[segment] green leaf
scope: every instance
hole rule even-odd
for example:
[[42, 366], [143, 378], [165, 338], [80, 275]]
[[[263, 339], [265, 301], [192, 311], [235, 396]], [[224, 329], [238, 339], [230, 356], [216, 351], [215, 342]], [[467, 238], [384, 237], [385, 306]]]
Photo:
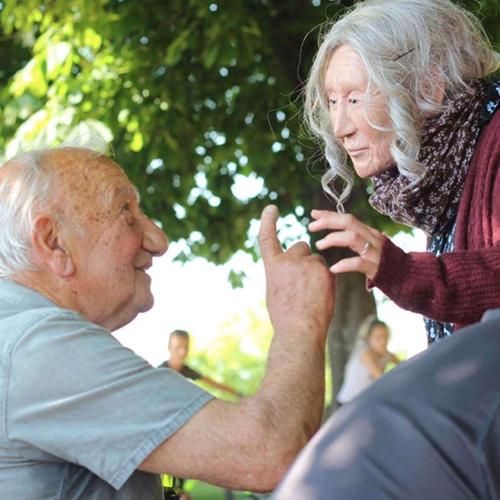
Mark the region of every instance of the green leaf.
[[132, 139], [130, 143], [130, 149], [135, 152], [138, 152], [142, 150], [144, 145], [143, 135], [140, 131], [136, 131], [133, 135]]
[[207, 47], [203, 53], [203, 57], [202, 58], [203, 64], [206, 69], [211, 69], [213, 66], [216, 60], [219, 53], [219, 45], [215, 43], [213, 43]]
[[96, 51], [101, 47], [102, 38], [94, 29], [90, 28], [85, 28], [83, 34], [83, 44], [88, 47]]
[[10, 87], [10, 91], [14, 97], [19, 97], [26, 92], [31, 92], [34, 96], [39, 97], [45, 96], [47, 93], [48, 87], [44, 72], [41, 67], [41, 61], [38, 56], [30, 61], [26, 66], [18, 71], [14, 77], [14, 79]]
[[[69, 74], [69, 71], [71, 67], [71, 60], [70, 56], [72, 49], [71, 45], [66, 42], [61, 42], [52, 44], [47, 47], [46, 63], [47, 67], [47, 77], [50, 79], [54, 79], [61, 73], [65, 75]], [[60, 71], [63, 69], [64, 67], [64, 71]]]
[[190, 29], [186, 29], [180, 33], [168, 47], [166, 53], [164, 61], [168, 66], [172, 66], [178, 63], [182, 57], [183, 53], [188, 46], [188, 42], [190, 33]]

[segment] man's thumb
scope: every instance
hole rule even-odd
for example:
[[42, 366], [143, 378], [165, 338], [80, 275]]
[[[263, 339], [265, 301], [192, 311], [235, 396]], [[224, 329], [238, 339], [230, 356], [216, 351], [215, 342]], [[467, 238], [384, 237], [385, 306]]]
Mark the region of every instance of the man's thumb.
[[261, 217], [261, 224], [259, 234], [259, 244], [261, 255], [264, 261], [269, 258], [277, 255], [283, 252], [282, 248], [277, 236], [276, 228], [276, 224], [279, 214], [278, 208], [274, 205], [268, 205], [263, 210]]

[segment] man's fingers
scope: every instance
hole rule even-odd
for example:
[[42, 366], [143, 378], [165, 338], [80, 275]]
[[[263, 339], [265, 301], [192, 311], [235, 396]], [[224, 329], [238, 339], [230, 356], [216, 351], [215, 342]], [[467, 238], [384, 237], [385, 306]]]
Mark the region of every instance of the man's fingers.
[[295, 254], [298, 256], [307, 256], [311, 255], [311, 251], [309, 245], [303, 241], [299, 241], [291, 246], [288, 250], [287, 253], [291, 254]]
[[263, 210], [261, 218], [261, 224], [259, 234], [259, 244], [261, 255], [264, 261], [271, 257], [281, 254], [283, 250], [277, 236], [276, 225], [279, 213], [278, 208], [274, 205], [268, 205]]

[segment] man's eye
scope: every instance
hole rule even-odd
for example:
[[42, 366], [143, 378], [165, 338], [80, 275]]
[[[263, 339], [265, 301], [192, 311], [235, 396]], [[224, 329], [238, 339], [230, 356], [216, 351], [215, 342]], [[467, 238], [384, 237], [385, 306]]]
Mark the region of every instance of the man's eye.
[[336, 105], [337, 101], [335, 98], [329, 98], [328, 101], [329, 106], [333, 106]]
[[356, 98], [349, 98], [348, 102], [351, 104], [356, 104], [358, 103], [358, 99]]
[[122, 206], [122, 211], [126, 211], [130, 212], [131, 210], [131, 204], [128, 202], [126, 203]]

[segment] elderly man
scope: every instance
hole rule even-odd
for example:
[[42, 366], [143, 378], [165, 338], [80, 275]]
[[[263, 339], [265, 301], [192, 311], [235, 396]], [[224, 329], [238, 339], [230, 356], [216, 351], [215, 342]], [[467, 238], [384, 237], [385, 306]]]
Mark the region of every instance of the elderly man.
[[162, 499], [159, 473], [197, 478], [235, 489], [271, 490], [292, 460], [318, 427], [322, 415], [325, 336], [334, 304], [334, 284], [328, 270], [303, 242], [283, 253], [275, 232], [277, 209], [271, 206], [264, 210], [259, 238], [267, 279], [267, 302], [275, 333], [268, 357], [267, 371], [258, 394], [235, 403], [218, 400], [168, 368], [156, 369], [117, 342], [109, 332], [131, 321], [140, 312], [148, 310], [154, 304], [147, 272], [153, 258], [167, 251], [167, 239], [160, 229], [140, 211], [136, 190], [115, 161], [86, 149], [67, 147], [24, 154], [5, 163], [0, 169], [0, 421], [0, 497], [7, 499]]

